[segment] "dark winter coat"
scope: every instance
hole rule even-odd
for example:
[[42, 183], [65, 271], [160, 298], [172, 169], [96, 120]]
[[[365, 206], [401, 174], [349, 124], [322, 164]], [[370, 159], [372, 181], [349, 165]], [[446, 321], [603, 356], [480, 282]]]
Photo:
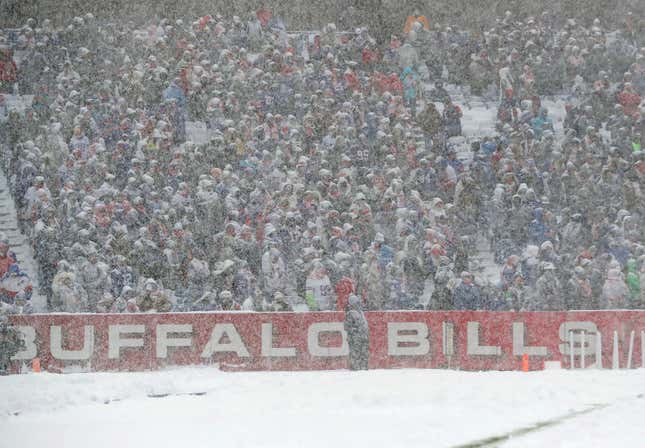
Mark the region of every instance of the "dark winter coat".
[[345, 314], [344, 328], [347, 334], [349, 349], [349, 366], [350, 370], [367, 370], [368, 366], [369, 350], [369, 328], [359, 300], [357, 296], [352, 295], [349, 299]]
[[538, 296], [536, 306], [538, 311], [560, 311], [565, 310], [566, 306], [560, 283], [555, 275], [550, 275], [546, 274], [541, 276], [536, 283], [537, 293]]
[[442, 131], [442, 118], [440, 114], [433, 105], [425, 108], [418, 116], [417, 119], [422, 129], [426, 134], [431, 135], [435, 135]]
[[534, 213], [535, 218], [529, 225], [529, 242], [533, 244], [540, 245], [547, 240], [548, 229], [543, 219], [543, 210], [540, 208], [535, 208]]
[[453, 300], [454, 300], [454, 308], [458, 310], [477, 310], [483, 308], [482, 297], [479, 288], [473, 284], [467, 284], [462, 282], [455, 288]]
[[444, 110], [444, 121], [447, 137], [460, 136], [462, 132], [461, 125], [461, 118], [463, 114], [459, 106], [453, 104], [447, 105]]
[[439, 283], [435, 282], [435, 287], [432, 294], [430, 302], [435, 310], [450, 310], [454, 309], [453, 302], [453, 295], [446, 283]]

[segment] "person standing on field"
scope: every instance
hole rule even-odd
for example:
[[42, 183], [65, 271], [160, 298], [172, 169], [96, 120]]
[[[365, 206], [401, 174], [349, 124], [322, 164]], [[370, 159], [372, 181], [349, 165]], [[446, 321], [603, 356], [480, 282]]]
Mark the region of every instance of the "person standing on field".
[[345, 310], [345, 315], [344, 328], [347, 334], [349, 349], [349, 366], [350, 370], [368, 370], [369, 348], [369, 330], [368, 323], [363, 311], [359, 298], [352, 294], [349, 298], [348, 304]]

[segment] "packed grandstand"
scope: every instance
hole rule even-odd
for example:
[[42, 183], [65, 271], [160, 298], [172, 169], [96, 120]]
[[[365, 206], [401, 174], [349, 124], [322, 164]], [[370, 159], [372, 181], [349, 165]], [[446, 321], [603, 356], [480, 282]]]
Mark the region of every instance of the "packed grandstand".
[[[331, 23], [319, 32], [293, 32], [266, 8], [243, 18], [214, 14], [187, 21], [162, 19], [143, 27], [92, 16], [75, 17], [62, 27], [29, 19], [22, 28], [0, 30], [0, 124], [2, 167], [17, 214], [19, 230], [25, 236], [37, 265], [27, 273], [5, 234], [0, 240], [0, 291], [3, 313], [29, 313], [34, 295], [44, 296], [47, 312], [117, 313], [226, 310], [261, 311], [343, 311], [354, 293], [368, 310], [526, 310], [617, 309], [645, 307], [645, 158], [641, 143], [645, 131], [645, 22], [629, 14], [616, 30], [597, 19], [588, 24], [551, 16], [517, 17], [507, 13], [483, 30], [459, 30], [413, 15], [387, 45], [377, 45], [367, 27], [340, 31]], [[463, 135], [464, 112], [476, 102], [496, 118], [491, 128]], [[546, 103], [564, 106], [562, 121], [553, 120]], [[25, 107], [9, 108], [9, 98]], [[491, 255], [482, 263], [481, 251]]]

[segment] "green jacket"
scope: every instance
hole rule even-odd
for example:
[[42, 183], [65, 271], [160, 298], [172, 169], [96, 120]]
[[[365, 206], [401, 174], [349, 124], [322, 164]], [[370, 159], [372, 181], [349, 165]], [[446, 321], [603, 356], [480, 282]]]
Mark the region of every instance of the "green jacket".
[[639, 275], [636, 269], [637, 265], [636, 260], [630, 259], [627, 263], [627, 269], [626, 282], [629, 289], [632, 301], [636, 302], [640, 300], [640, 290], [641, 288]]

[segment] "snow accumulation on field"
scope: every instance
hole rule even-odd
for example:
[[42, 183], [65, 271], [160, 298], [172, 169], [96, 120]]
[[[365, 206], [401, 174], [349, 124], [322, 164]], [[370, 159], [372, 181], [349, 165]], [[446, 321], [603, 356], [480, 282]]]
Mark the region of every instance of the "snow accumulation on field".
[[136, 447], [353, 447], [454, 447], [459, 446], [560, 447], [642, 447], [645, 440], [641, 419], [645, 412], [645, 370], [559, 370], [535, 372], [467, 372], [436, 370], [410, 370], [225, 373], [211, 367], [192, 367], [155, 372], [135, 373], [50, 374], [46, 373], [0, 377], [0, 447], [63, 447], [67, 448]]

